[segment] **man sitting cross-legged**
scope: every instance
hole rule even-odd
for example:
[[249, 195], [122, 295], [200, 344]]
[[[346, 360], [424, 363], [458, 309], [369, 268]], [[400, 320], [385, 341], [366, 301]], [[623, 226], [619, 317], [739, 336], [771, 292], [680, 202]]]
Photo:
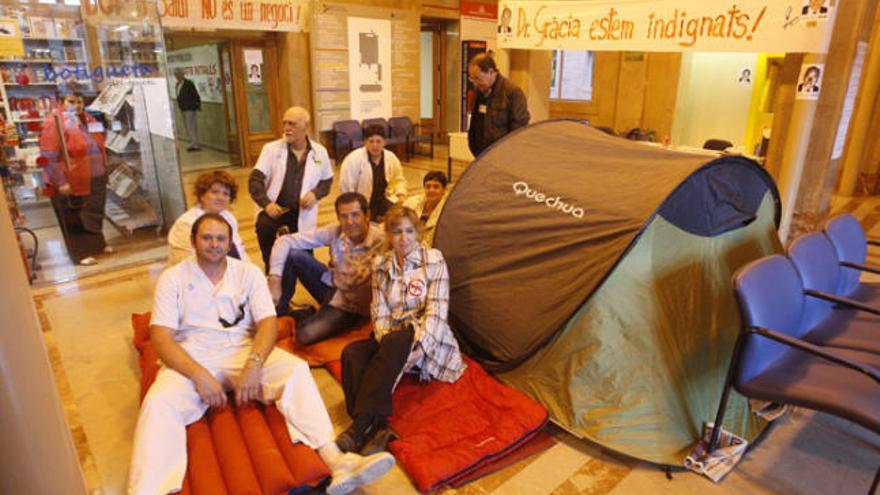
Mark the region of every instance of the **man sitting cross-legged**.
[[143, 401], [136, 429], [128, 491], [135, 495], [156, 495], [176, 492], [181, 489], [187, 466], [186, 426], [198, 420], [209, 407], [221, 407], [227, 403], [227, 389], [233, 390], [238, 405], [254, 400], [275, 404], [285, 419], [291, 439], [315, 448], [332, 471], [332, 479], [326, 493], [333, 495], [344, 494], [385, 474], [394, 464], [394, 458], [386, 453], [366, 457], [340, 452], [333, 440], [333, 428], [317, 387], [305, 362], [274, 346], [278, 332], [274, 309], [264, 275], [255, 265], [227, 257], [232, 234], [230, 225], [218, 214], [208, 213], [196, 220], [191, 229], [195, 255], [166, 270], [157, 282], [151, 324], [151, 344], [164, 365]]
[[[311, 232], [300, 232], [279, 237], [272, 248], [269, 269], [269, 285], [279, 315], [287, 314], [288, 304], [294, 293], [296, 282], [300, 280], [313, 297], [322, 305], [317, 313], [297, 322], [296, 333], [296, 344], [307, 345], [354, 328], [369, 321], [371, 298], [371, 262], [384, 244], [384, 233], [370, 222], [370, 212], [367, 200], [361, 193], [347, 191], [336, 198], [335, 207], [339, 223], [323, 227]], [[309, 250], [329, 245], [330, 253], [329, 267], [314, 258]]]

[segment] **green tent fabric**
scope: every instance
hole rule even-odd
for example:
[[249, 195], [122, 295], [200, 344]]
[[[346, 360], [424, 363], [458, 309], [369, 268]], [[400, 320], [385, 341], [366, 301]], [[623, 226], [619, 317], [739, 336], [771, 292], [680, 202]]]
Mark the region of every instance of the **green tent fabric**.
[[[481, 154], [461, 177], [446, 202], [435, 231], [434, 243], [445, 255], [451, 279], [449, 319], [463, 350], [504, 380], [543, 403], [560, 426], [611, 449], [658, 464], [680, 465], [716, 409], [739, 323], [730, 277], [741, 265], [764, 255], [782, 250], [775, 232], [780, 214], [778, 191], [769, 175], [751, 159], [714, 153], [683, 153], [612, 137], [576, 121], [545, 121], [513, 132]], [[745, 400], [731, 400], [725, 428], [751, 441], [765, 426], [749, 412]]]
[[[766, 195], [756, 221], [744, 228], [710, 238], [689, 234], [659, 216], [650, 223], [634, 246], [605, 282], [550, 343], [517, 368], [498, 377], [543, 403], [556, 423], [571, 432], [613, 450], [654, 463], [680, 466], [700, 436], [705, 422], [713, 420], [740, 322], [732, 291], [731, 276], [740, 266], [765, 254], [782, 251], [775, 233], [773, 197]], [[763, 430], [764, 422], [751, 414], [746, 400], [734, 393], [728, 405], [725, 428], [751, 441]]]

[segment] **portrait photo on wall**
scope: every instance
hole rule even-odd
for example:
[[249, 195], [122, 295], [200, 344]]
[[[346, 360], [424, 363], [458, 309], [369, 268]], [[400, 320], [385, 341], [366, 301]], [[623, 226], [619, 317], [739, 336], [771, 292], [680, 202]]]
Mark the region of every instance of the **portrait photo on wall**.
[[824, 70], [824, 64], [814, 64], [806, 63], [802, 65], [797, 86], [797, 99], [818, 99], [819, 94], [822, 82], [822, 77]]
[[830, 8], [828, 5], [828, 0], [804, 0], [801, 11], [801, 16], [807, 18], [819, 19], [828, 17]]
[[499, 35], [508, 36], [512, 34], [512, 28], [511, 24], [512, 18], [512, 10], [508, 7], [504, 7], [500, 15], [499, 19], [499, 23], [497, 27], [497, 34]]

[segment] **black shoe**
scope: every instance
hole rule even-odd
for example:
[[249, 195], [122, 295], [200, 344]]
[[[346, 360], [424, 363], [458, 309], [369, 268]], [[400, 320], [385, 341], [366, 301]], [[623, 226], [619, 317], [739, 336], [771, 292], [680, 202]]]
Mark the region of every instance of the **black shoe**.
[[313, 315], [318, 311], [312, 306], [308, 306], [295, 309], [289, 310], [287, 315], [293, 318], [298, 324], [308, 317]]
[[375, 421], [368, 415], [358, 415], [350, 427], [342, 433], [336, 439], [336, 443], [341, 452], [347, 453], [350, 452], [359, 453], [364, 446], [375, 434], [377, 430]]
[[359, 454], [366, 457], [387, 450], [387, 444], [399, 438], [388, 425], [379, 428], [369, 441], [366, 441]]

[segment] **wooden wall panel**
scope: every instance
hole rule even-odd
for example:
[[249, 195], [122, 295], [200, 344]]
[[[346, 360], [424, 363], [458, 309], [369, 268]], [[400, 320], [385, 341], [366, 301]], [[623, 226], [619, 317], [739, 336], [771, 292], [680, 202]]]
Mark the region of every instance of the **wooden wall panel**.
[[623, 52], [621, 59], [617, 95], [613, 128], [622, 131], [641, 126], [647, 81], [647, 54], [643, 52]]
[[648, 55], [646, 85], [642, 121], [640, 127], [654, 130], [658, 142], [662, 137], [671, 135], [681, 66], [681, 53], [652, 53]]

